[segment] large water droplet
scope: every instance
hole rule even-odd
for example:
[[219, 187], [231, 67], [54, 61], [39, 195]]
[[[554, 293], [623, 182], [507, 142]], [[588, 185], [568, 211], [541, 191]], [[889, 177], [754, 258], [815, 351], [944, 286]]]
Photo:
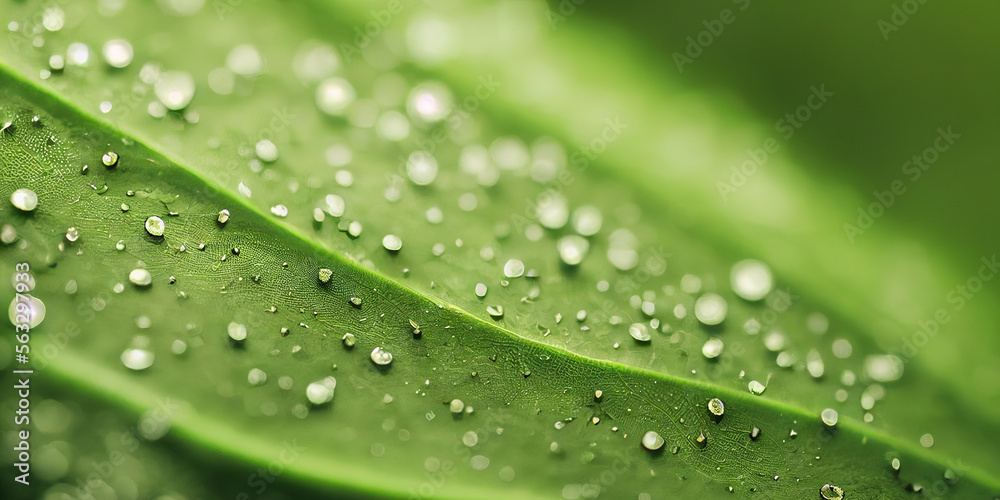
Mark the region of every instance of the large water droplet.
[[25, 323], [17, 316], [26, 314], [28, 327], [32, 329], [39, 325], [45, 317], [46, 312], [46, 308], [43, 302], [34, 296], [23, 293], [11, 300], [8, 312], [10, 321], [14, 325], [19, 325]]
[[377, 365], [382, 366], [386, 366], [390, 364], [393, 359], [393, 355], [389, 352], [385, 350], [380, 347], [375, 347], [372, 352], [370, 356], [372, 361]]
[[265, 384], [267, 380], [267, 374], [263, 371], [258, 368], [254, 368], [249, 371], [248, 376], [248, 383], [254, 386], [260, 386]]
[[387, 234], [382, 240], [383, 247], [390, 252], [398, 252], [401, 248], [403, 243], [401, 238], [399, 236], [392, 234]]
[[717, 338], [711, 338], [705, 342], [702, 348], [702, 352], [705, 357], [709, 359], [719, 358], [724, 348], [724, 344], [722, 340]]
[[104, 44], [102, 51], [105, 62], [110, 66], [116, 68], [125, 68], [133, 61], [133, 49], [128, 41], [120, 39], [113, 39]]
[[642, 446], [648, 450], [653, 451], [661, 449], [665, 443], [665, 441], [660, 434], [654, 431], [647, 431], [643, 436], [641, 440]]
[[731, 286], [735, 294], [748, 301], [757, 301], [763, 299], [773, 289], [773, 275], [768, 266], [762, 262], [755, 260], [743, 260], [733, 265], [731, 272]]
[[890, 382], [898, 380], [903, 375], [904, 363], [900, 358], [894, 355], [872, 355], [867, 357], [865, 361], [865, 371], [870, 378], [878, 382]]
[[349, 105], [355, 100], [356, 96], [354, 88], [347, 80], [337, 77], [331, 77], [322, 81], [317, 88], [316, 95], [316, 102], [318, 107], [323, 113], [333, 116], [340, 116]]
[[149, 271], [145, 269], [133, 269], [129, 274], [129, 279], [134, 285], [143, 287], [148, 286], [152, 283], [152, 277]]
[[556, 245], [561, 259], [566, 265], [573, 266], [579, 265], [586, 256], [589, 251], [589, 241], [584, 237], [577, 235], [568, 235], [561, 238]]
[[156, 216], [150, 216], [145, 222], [145, 228], [147, 232], [151, 235], [155, 237], [160, 237], [164, 235], [165, 227], [165, 223], [160, 217]]
[[629, 333], [636, 341], [643, 342], [647, 342], [651, 341], [651, 336], [648, 329], [644, 323], [633, 323], [629, 328]]
[[824, 424], [828, 427], [833, 427], [837, 424], [839, 417], [838, 412], [831, 408], [825, 408], [821, 413], [821, 419]]
[[724, 298], [717, 294], [711, 293], [706, 293], [696, 300], [694, 310], [696, 318], [702, 323], [706, 325], [717, 325], [724, 321], [727, 313], [727, 303]]
[[514, 278], [522, 276], [524, 273], [525, 268], [524, 264], [521, 260], [515, 259], [509, 259], [505, 264], [503, 269], [504, 275], [508, 278]]
[[257, 156], [262, 162], [271, 163], [277, 160], [279, 156], [279, 152], [277, 146], [270, 140], [266, 139], [262, 139], [255, 144], [255, 152]]
[[433, 183], [437, 176], [438, 172], [438, 163], [434, 156], [427, 152], [421, 150], [411, 153], [407, 160], [406, 167], [407, 174], [410, 180], [415, 184], [423, 186]]
[[136, 370], [137, 371], [147, 369], [154, 363], [155, 357], [154, 353], [143, 348], [132, 348], [124, 350], [120, 358], [124, 366], [132, 370]]
[[307, 398], [312, 404], [317, 406], [329, 403], [333, 399], [336, 386], [336, 378], [329, 376], [319, 381], [311, 383], [307, 386], [306, 393]]
[[16, 190], [11, 194], [10, 201], [13, 206], [23, 211], [28, 212], [35, 210], [38, 204], [38, 198], [35, 192], [26, 188], [21, 188]]
[[756, 395], [760, 395], [765, 391], [766, 387], [758, 381], [752, 380], [748, 385], [748, 389], [752, 394]]
[[193, 98], [195, 91], [195, 82], [191, 74], [181, 71], [168, 71], [160, 74], [160, 78], [156, 83], [154, 87], [155, 94], [162, 104], [169, 110], [178, 111], [186, 108]]
[[822, 500], [844, 500], [844, 493], [842, 489], [836, 486], [828, 484], [826, 484], [820, 488], [820, 492]]
[[725, 410], [724, 403], [718, 398], [713, 398], [707, 402], [707, 407], [708, 411], [715, 417], [719, 417], [723, 416]]
[[238, 342], [241, 342], [245, 340], [247, 336], [247, 330], [245, 325], [235, 322], [231, 322], [227, 328], [228, 334], [231, 339]]

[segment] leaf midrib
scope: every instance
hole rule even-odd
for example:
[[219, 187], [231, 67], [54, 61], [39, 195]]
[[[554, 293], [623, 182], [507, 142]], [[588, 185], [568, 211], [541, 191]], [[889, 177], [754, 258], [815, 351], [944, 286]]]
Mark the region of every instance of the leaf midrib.
[[[753, 396], [729, 389], [605, 360], [591, 358], [522, 337], [513, 331], [488, 322], [460, 308], [357, 265], [346, 258], [318, 244], [294, 228], [268, 217], [252, 205], [201, 175], [191, 167], [150, 146], [148, 142], [134, 134], [115, 129], [112, 125], [89, 113], [46, 88], [21, 78], [19, 73], [0, 61], [0, 72], [33, 93], [33, 101], [64, 108], [76, 114], [80, 121], [114, 134], [126, 137], [169, 162], [232, 203], [258, 216], [275, 230], [276, 234], [284, 233], [316, 252], [358, 273], [369, 275], [429, 303], [443, 305], [476, 325], [551, 354], [583, 363], [605, 366], [620, 375], [626, 373], [650, 379], [658, 379], [684, 387], [711, 391], [721, 397], [805, 420], [815, 421], [817, 416], [799, 407], [776, 401]], [[51, 365], [51, 370], [70, 383], [133, 410], [140, 411], [150, 408], [148, 390], [124, 379], [118, 374], [77, 356], [71, 351], [67, 351], [68, 362]], [[177, 426], [185, 436], [196, 437], [203, 443], [212, 443], [229, 454], [260, 463], [259, 457], [229, 446], [222, 428], [214, 429], [213, 420], [193, 414]], [[841, 438], [860, 437], [872, 439], [921, 458], [944, 468], [946, 464], [944, 459], [912, 444], [887, 435], [881, 434], [843, 419], [837, 426], [845, 435]], [[318, 460], [314, 470], [299, 472], [293, 470], [292, 474], [339, 487], [346, 485], [318, 472], [324, 464]], [[1000, 489], [1000, 481], [973, 467], [966, 476], [992, 488]], [[77, 375], [97, 371], [105, 372], [107, 376], [83, 379]], [[101, 379], [101, 384], [84, 383]]]

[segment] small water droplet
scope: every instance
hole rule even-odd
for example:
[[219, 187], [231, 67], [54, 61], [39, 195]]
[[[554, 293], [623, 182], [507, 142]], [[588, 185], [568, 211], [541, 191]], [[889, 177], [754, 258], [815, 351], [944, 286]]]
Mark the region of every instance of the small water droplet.
[[278, 148], [273, 142], [267, 139], [262, 139], [255, 144], [255, 152], [257, 156], [262, 162], [271, 163], [275, 162], [279, 156]]
[[475, 288], [475, 292], [476, 296], [480, 298], [484, 298], [487, 294], [488, 289], [486, 285], [482, 283], [478, 283]]
[[347, 231], [348, 235], [354, 238], [358, 238], [362, 234], [363, 230], [363, 226], [361, 222], [354, 220], [356, 221], [351, 221], [348, 225]]
[[461, 414], [465, 407], [464, 403], [459, 399], [453, 399], [449, 404], [449, 410], [454, 414]]
[[811, 349], [806, 356], [807, 370], [813, 378], [819, 378], [823, 376], [825, 369], [824, 361], [817, 349]]
[[139, 371], [149, 368], [154, 363], [155, 357], [154, 353], [143, 348], [132, 348], [124, 350], [120, 358], [124, 366], [132, 370]]
[[503, 317], [504, 313], [504, 308], [500, 305], [491, 306], [493, 305], [487, 307], [487, 313], [495, 319], [499, 319]]
[[704, 434], [703, 432], [700, 432], [698, 436], [696, 437], [695, 441], [698, 446], [704, 449], [707, 445], [707, 438]]
[[344, 346], [349, 349], [353, 348], [356, 343], [356, 338], [354, 334], [350, 333], [345, 333], [342, 339]]
[[758, 427], [754, 426], [750, 432], [749, 435], [752, 441], [753, 440], [757, 440], [760, 435], [761, 431]]
[[289, 211], [286, 205], [278, 204], [271, 207], [270, 210], [272, 214], [278, 217], [283, 218], [287, 216]]
[[524, 264], [521, 260], [515, 259], [509, 259], [505, 264], [503, 269], [504, 275], [508, 278], [514, 278], [522, 276], [524, 272], [525, 268]]
[[884, 355], [872, 355], [867, 357], [865, 361], [865, 372], [871, 379], [880, 382], [890, 382], [898, 380], [902, 375], [904, 367], [904, 363], [899, 357], [889, 354]]
[[69, 227], [66, 232], [65, 235], [66, 240], [70, 242], [76, 242], [79, 238], [79, 231], [74, 227]]
[[930, 433], [926, 433], [920, 437], [919, 441], [922, 446], [926, 448], [933, 446], [934, 442], [934, 438]]
[[[19, 316], [27, 314], [28, 319], [28, 326], [32, 329], [37, 327], [45, 317], [46, 312], [46, 308], [43, 302], [34, 296], [22, 293], [18, 296], [15, 296], [11, 301], [8, 311], [11, 324], [16, 325], [24, 323]], [[26, 303], [27, 310], [23, 311]]]
[[585, 205], [577, 208], [573, 213], [572, 218], [572, 224], [577, 233], [583, 236], [592, 236], [598, 233], [602, 227], [603, 219], [602, 212], [596, 206], [590, 205]]
[[766, 387], [758, 381], [753, 380], [748, 383], [748, 388], [751, 393], [755, 395], [759, 395], [763, 393]]

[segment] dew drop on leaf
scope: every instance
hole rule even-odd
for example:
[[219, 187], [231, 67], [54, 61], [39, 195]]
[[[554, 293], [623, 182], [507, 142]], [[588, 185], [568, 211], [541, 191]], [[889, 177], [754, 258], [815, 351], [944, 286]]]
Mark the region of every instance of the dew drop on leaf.
[[761, 261], [747, 259], [736, 263], [731, 270], [731, 286], [736, 295], [748, 301], [760, 301], [773, 289], [773, 276], [769, 267]]
[[372, 352], [370, 356], [373, 363], [380, 366], [386, 366], [390, 364], [393, 359], [393, 355], [389, 352], [385, 350], [380, 347], [375, 347]]
[[149, 216], [145, 222], [145, 228], [147, 232], [151, 235], [155, 237], [161, 237], [164, 235], [165, 227], [165, 223], [160, 217], [156, 216]]
[[702, 323], [709, 326], [717, 325], [723, 322], [726, 316], [728, 306], [724, 298], [717, 294], [713, 293], [706, 293], [698, 298], [695, 303], [694, 310], [696, 318]]
[[336, 378], [329, 376], [319, 381], [311, 383], [307, 386], [306, 395], [310, 403], [317, 406], [329, 403], [333, 399], [336, 386]]
[[648, 450], [653, 451], [661, 449], [665, 442], [661, 435], [654, 431], [647, 431], [643, 436], [641, 440], [642, 446]]
[[105, 62], [111, 67], [120, 69], [128, 66], [133, 61], [133, 48], [128, 41], [121, 39], [114, 39], [106, 42], [102, 48], [102, 52]]
[[143, 286], [141, 287], [149, 286], [152, 282], [152, 277], [149, 271], [145, 269], [133, 269], [129, 274], [129, 281], [138, 286]]
[[723, 416], [725, 410], [724, 403], [718, 398], [713, 398], [708, 401], [707, 408], [710, 413], [714, 416], [719, 417]]
[[842, 489], [836, 486], [828, 484], [826, 484], [820, 488], [820, 495], [823, 500], [844, 500], [844, 493]]
[[10, 201], [12, 205], [20, 210], [27, 212], [34, 211], [38, 204], [38, 198], [35, 192], [26, 188], [21, 188], [16, 190], [11, 194]]
[[651, 336], [645, 324], [641, 323], [633, 323], [629, 328], [629, 333], [632, 338], [639, 342], [651, 342]]

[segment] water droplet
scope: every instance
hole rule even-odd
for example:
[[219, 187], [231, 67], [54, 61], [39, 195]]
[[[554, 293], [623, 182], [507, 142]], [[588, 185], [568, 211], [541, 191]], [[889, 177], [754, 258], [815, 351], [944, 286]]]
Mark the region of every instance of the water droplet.
[[482, 283], [478, 283], [475, 288], [475, 293], [479, 298], [483, 298], [486, 296], [488, 289], [486, 285]]
[[362, 304], [362, 299], [359, 297], [354, 296], [349, 298], [349, 303], [356, 308], [360, 308]]
[[776, 359], [776, 363], [779, 367], [786, 368], [790, 368], [794, 364], [796, 360], [796, 356], [789, 351], [782, 351], [777, 355]]
[[354, 238], [358, 237], [362, 234], [363, 230], [363, 226], [361, 222], [354, 220], [356, 221], [351, 221], [348, 225], [347, 231], [348, 235]]
[[932, 435], [928, 433], [921, 435], [919, 442], [923, 447], [928, 448], [934, 445], [934, 439]]
[[252, 196], [252, 192], [250, 188], [243, 182], [240, 182], [238, 186], [238, 190], [240, 194], [246, 198], [251, 198]]
[[152, 282], [152, 277], [149, 271], [145, 269], [135, 269], [130, 272], [129, 277], [130, 281], [137, 286], [149, 286]]
[[402, 245], [402, 240], [399, 236], [391, 234], [387, 234], [382, 240], [382, 244], [385, 249], [390, 252], [397, 252], [401, 249]]
[[596, 390], [594, 394], [594, 398], [596, 401], [600, 401], [601, 400], [603, 395], [603, 391], [601, 390]]
[[[28, 318], [28, 326], [32, 329], [38, 326], [44, 320], [46, 312], [46, 308], [43, 302], [34, 296], [22, 293], [11, 301], [8, 311], [10, 320], [13, 325], [17, 325], [23, 323], [18, 316], [26, 314]], [[19, 311], [19, 303], [21, 311]], [[26, 311], [23, 309], [27, 307]]]
[[643, 342], [651, 342], [651, 336], [645, 324], [641, 323], [633, 323], [629, 328], [629, 333], [636, 341]]
[[513, 481], [515, 477], [515, 470], [510, 466], [504, 466], [499, 472], [499, 476], [501, 480], [508, 483]]
[[242, 44], [234, 47], [226, 57], [225, 66], [233, 73], [244, 77], [251, 78], [261, 75], [265, 72], [265, 59], [253, 44]]
[[59, 54], [54, 54], [49, 57], [48, 64], [51, 71], [62, 71], [65, 67], [65, 59], [63, 55]]
[[465, 407], [464, 403], [459, 399], [454, 399], [450, 402], [449, 407], [451, 413], [456, 414], [461, 414]]
[[438, 163], [434, 156], [423, 150], [412, 152], [406, 161], [406, 171], [409, 178], [416, 185], [424, 186], [433, 183], [437, 176], [438, 172]]
[[102, 156], [102, 161], [103, 165], [109, 168], [112, 168], [118, 165], [119, 159], [119, 155], [113, 151], [109, 151]]
[[248, 376], [248, 381], [250, 385], [256, 386], [260, 386], [265, 384], [267, 380], [267, 376], [266, 373], [258, 368], [254, 368], [249, 371]]
[[556, 245], [561, 259], [566, 265], [573, 266], [579, 265], [586, 256], [589, 250], [589, 241], [583, 237], [578, 235], [568, 235], [561, 238]]
[[852, 353], [853, 348], [849, 340], [845, 339], [838, 339], [833, 342], [832, 349], [834, 356], [840, 359], [845, 359], [849, 358]]
[[160, 237], [164, 235], [165, 225], [164, 221], [160, 217], [156, 216], [150, 216], [145, 222], [145, 228], [147, 232], [151, 235], [155, 237]]
[[262, 162], [269, 163], [275, 162], [279, 156], [278, 148], [273, 142], [267, 139], [262, 139], [255, 144], [255, 152], [257, 156]]
[[578, 310], [575, 317], [578, 322], [582, 322], [586, 320], [588, 316], [588, 312], [584, 309], [580, 309], [582, 310]]
[[445, 86], [436, 82], [424, 82], [414, 87], [409, 94], [407, 100], [407, 111], [411, 118], [427, 123], [433, 123], [443, 120], [452, 112], [453, 100], [450, 90]]
[[0, 231], [0, 244], [8, 245], [14, 242], [17, 238], [17, 233], [14, 227], [9, 224], [5, 224]]
[[310, 403], [316, 406], [327, 404], [333, 400], [336, 384], [336, 380], [333, 376], [328, 376], [319, 381], [310, 383], [307, 387], [306, 392], [306, 396]]
[[898, 380], [902, 375], [904, 367], [903, 361], [895, 355], [888, 354], [886, 355], [872, 355], [867, 357], [865, 361], [865, 370], [867, 375], [873, 380], [880, 382], [890, 382]]
[[765, 347], [772, 352], [778, 352], [785, 348], [787, 341], [787, 337], [782, 331], [776, 330], [772, 330], [765, 336], [764, 341]]
[[176, 339], [171, 343], [171, 352], [175, 355], [181, 355], [186, 352], [187, 348], [187, 344], [184, 340]]
[[748, 383], [748, 388], [751, 393], [755, 395], [760, 395], [765, 391], [766, 387], [758, 381], [754, 380]]
[[807, 353], [806, 358], [807, 370], [813, 378], [820, 378], [824, 374], [825, 368], [824, 362], [819, 352], [816, 349], [812, 349]]
[[347, 80], [337, 77], [331, 77], [322, 81], [317, 88], [316, 95], [316, 102], [319, 109], [324, 113], [331, 116], [341, 116], [343, 112], [356, 98], [356, 93], [353, 87]]
[[824, 424], [828, 427], [833, 427], [837, 424], [839, 417], [838, 412], [831, 408], [825, 408], [821, 413], [821, 419]]
[[217, 219], [218, 223], [223, 224], [227, 223], [230, 217], [230, 213], [228, 209], [222, 209], [218, 214]]
[[356, 343], [356, 338], [354, 334], [350, 333], [345, 333], [342, 339], [344, 346], [349, 349], [353, 348]]
[[382, 366], [386, 366], [390, 364], [393, 359], [393, 355], [380, 347], [375, 347], [372, 352], [370, 356], [372, 361], [377, 365]]
[[79, 231], [74, 227], [69, 227], [66, 232], [65, 235], [66, 240], [70, 242], [76, 242], [79, 238]]
[[245, 325], [235, 322], [231, 322], [228, 326], [227, 330], [230, 338], [236, 342], [240, 342], [244, 341], [247, 337], [247, 330]]
[[67, 48], [67, 53], [66, 62], [72, 66], [83, 67], [87, 66], [90, 58], [90, 48], [85, 44], [78, 42], [73, 42]]
[[727, 303], [724, 298], [717, 294], [713, 293], [706, 293], [697, 299], [694, 306], [696, 318], [702, 323], [706, 325], [717, 325], [723, 322], [727, 313]]
[[524, 264], [521, 260], [515, 259], [509, 259], [505, 264], [503, 269], [504, 275], [508, 278], [514, 278], [522, 276], [524, 273], [525, 268]]
[[487, 309], [488, 314], [495, 319], [499, 319], [503, 317], [504, 311], [503, 307], [500, 304], [495, 306], [488, 306]]
[[714, 416], [719, 417], [723, 416], [725, 409], [724, 404], [719, 398], [713, 398], [708, 401], [707, 407], [709, 412]]
[[842, 489], [836, 486], [828, 484], [826, 484], [820, 488], [820, 492], [822, 500], [844, 500], [844, 493]]
[[704, 434], [703, 432], [700, 432], [698, 436], [696, 437], [695, 441], [698, 446], [704, 449], [707, 445], [707, 438]]
[[35, 210], [38, 204], [38, 198], [35, 192], [26, 188], [21, 188], [16, 190], [11, 194], [10, 201], [13, 206], [23, 211], [28, 212]]
[[660, 434], [654, 431], [647, 431], [643, 436], [641, 440], [642, 446], [648, 450], [653, 451], [661, 449], [665, 443], [665, 441]]
[[60, 30], [63, 28], [65, 21], [65, 12], [60, 7], [47, 7], [42, 14], [42, 24], [45, 29], [51, 32], [55, 32]]
[[109, 66], [116, 68], [125, 68], [133, 61], [133, 49], [131, 45], [128, 41], [121, 39], [113, 39], [105, 43], [102, 50], [105, 61]]
[[622, 271], [630, 271], [638, 265], [639, 255], [637, 250], [639, 243], [638, 238], [629, 230], [623, 228], [613, 231], [609, 237], [609, 248], [607, 252], [607, 256], [610, 263], [616, 268]]
[[602, 213], [599, 208], [592, 205], [585, 205], [577, 208], [573, 213], [572, 218], [572, 224], [576, 232], [583, 236], [591, 236], [597, 234], [601, 229], [603, 221]]
[[339, 195], [330, 194], [325, 197], [325, 202], [326, 206], [325, 209], [327, 213], [334, 217], [341, 217], [344, 213], [346, 207], [345, 200]]
[[752, 441], [753, 440], [757, 440], [760, 435], [761, 431], [758, 427], [754, 426], [750, 432], [749, 435]]
[[891, 467], [893, 471], [898, 473], [900, 469], [901, 464], [899, 459], [897, 458], [893, 458], [891, 462]]
[[147, 369], [154, 363], [155, 355], [151, 351], [141, 348], [132, 348], [124, 350], [120, 358], [124, 366], [132, 370], [137, 371]]
[[478, 471], [485, 470], [489, 465], [490, 461], [488, 457], [481, 455], [476, 455], [471, 457], [469, 462], [471, 468]]
[[462, 437], [463, 444], [469, 447], [475, 446], [478, 442], [478, 434], [474, 431], [467, 431]]
[[717, 338], [711, 338], [705, 342], [702, 348], [702, 352], [705, 357], [709, 359], [718, 358], [723, 351], [724, 345], [722, 340]]
[[116, 250], [121, 251], [123, 251], [126, 247], [124, 240], [119, 240], [115, 245]]
[[759, 301], [766, 297], [773, 287], [773, 276], [769, 267], [761, 261], [747, 259], [734, 264], [731, 271], [731, 285], [735, 294], [748, 301]]
[[160, 78], [156, 83], [154, 87], [154, 93], [163, 105], [169, 110], [178, 111], [184, 109], [191, 101], [195, 93], [195, 81], [191, 74], [181, 71], [168, 71], [160, 74]]
[[544, 227], [550, 229], [559, 229], [565, 226], [569, 219], [569, 210], [567, 201], [563, 196], [557, 193], [551, 192], [546, 196], [542, 197], [537, 204], [537, 210], [538, 222]]

